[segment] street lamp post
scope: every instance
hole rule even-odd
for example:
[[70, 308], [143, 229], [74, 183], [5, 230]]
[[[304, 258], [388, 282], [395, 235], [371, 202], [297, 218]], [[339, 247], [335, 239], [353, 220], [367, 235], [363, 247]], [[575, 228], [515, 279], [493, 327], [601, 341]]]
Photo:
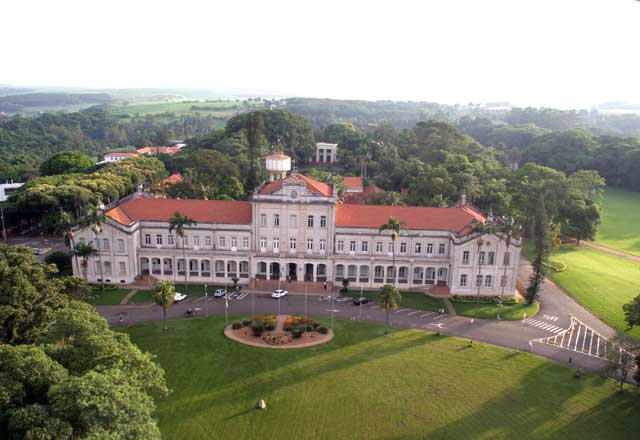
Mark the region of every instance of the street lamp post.
[[204, 287], [205, 293], [205, 316], [208, 317], [208, 297], [207, 286], [205, 283]]

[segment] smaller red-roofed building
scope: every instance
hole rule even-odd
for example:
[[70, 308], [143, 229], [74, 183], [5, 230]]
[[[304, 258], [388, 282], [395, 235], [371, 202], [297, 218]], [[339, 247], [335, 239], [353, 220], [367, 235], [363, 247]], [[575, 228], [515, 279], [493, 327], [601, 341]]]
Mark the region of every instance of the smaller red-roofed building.
[[112, 153], [108, 153], [104, 154], [104, 162], [114, 162], [132, 158], [137, 157], [140, 155], [138, 153], [126, 152], [110, 152]]
[[176, 154], [181, 151], [181, 147], [173, 146], [146, 146], [136, 150], [139, 155], [151, 156], [150, 157], [161, 155], [169, 155], [171, 156]]

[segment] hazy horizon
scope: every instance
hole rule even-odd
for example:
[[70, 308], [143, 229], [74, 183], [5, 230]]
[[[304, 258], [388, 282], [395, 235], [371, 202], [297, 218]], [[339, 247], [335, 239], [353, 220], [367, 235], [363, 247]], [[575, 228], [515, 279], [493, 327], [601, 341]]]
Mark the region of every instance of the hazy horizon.
[[588, 108], [608, 101], [640, 102], [640, 91], [636, 85], [640, 63], [635, 46], [639, 40], [640, 2], [632, 0], [551, 1], [521, 2], [494, 0], [479, 2], [466, 0], [424, 4], [368, 2], [305, 4], [289, 1], [261, 2], [237, 1], [232, 4], [204, 5], [188, 0], [173, 8], [168, 2], [126, 2], [118, 0], [102, 5], [72, 0], [53, 3], [28, 0], [4, 5], [7, 19], [0, 31], [0, 38], [5, 42], [0, 73], [0, 84], [29, 87], [66, 87], [82, 89], [119, 89], [142, 88], [164, 89], [255, 90], [275, 95], [344, 99], [423, 101], [458, 104], [506, 101], [518, 106], [549, 106], [563, 108]]

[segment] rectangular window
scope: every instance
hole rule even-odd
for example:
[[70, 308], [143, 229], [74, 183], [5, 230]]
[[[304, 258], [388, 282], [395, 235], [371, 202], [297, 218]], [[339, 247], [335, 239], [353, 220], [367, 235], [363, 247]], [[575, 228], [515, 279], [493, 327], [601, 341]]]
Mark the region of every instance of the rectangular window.
[[313, 251], [313, 239], [307, 239], [307, 250], [309, 251]]
[[503, 259], [503, 265], [505, 266], [509, 266], [510, 264], [510, 252], [509, 254], [508, 252], [504, 254]]
[[189, 245], [189, 241], [188, 236], [184, 235], [186, 236], [182, 237], [183, 246], [187, 246]]
[[400, 253], [406, 253], [407, 251], [407, 243], [405, 242], [401, 242], [400, 245]]
[[84, 237], [80, 237], [79, 239], [78, 237], [78, 243], [86, 244], [85, 243], [86, 241]]
[[414, 244], [416, 245], [415, 246], [414, 251], [416, 254], [420, 254], [422, 251], [422, 243], [418, 242]]
[[356, 250], [356, 241], [350, 241], [349, 246], [349, 248], [351, 252], [355, 252]]
[[382, 253], [383, 251], [383, 243], [381, 242], [376, 242], [376, 252], [378, 253]]
[[502, 275], [501, 280], [500, 286], [502, 287], [506, 287], [507, 283], [507, 276], [503, 276]]
[[362, 241], [361, 244], [361, 252], [368, 252], [368, 241]]
[[249, 238], [247, 237], [243, 237], [242, 240], [242, 245], [243, 249], [248, 249], [249, 247]]
[[111, 262], [107, 261], [105, 261], [104, 264], [104, 275], [111, 275], [112, 273], [112, 269]]
[[291, 214], [289, 220], [289, 227], [292, 228], [296, 228], [297, 226], [297, 215], [293, 214]]
[[125, 252], [125, 244], [124, 239], [118, 239], [117, 242], [117, 248], [118, 252]]
[[170, 234], [170, 235], [167, 236], [167, 244], [170, 245], [174, 245], [174, 236]]
[[151, 245], [151, 235], [149, 234], [145, 234], [144, 239], [145, 245]]
[[211, 247], [212, 243], [211, 238], [211, 236], [205, 236], [205, 247]]
[[428, 242], [426, 251], [427, 255], [432, 255], [433, 253], [433, 244]]
[[231, 247], [233, 248], [237, 248], [237, 237], [232, 237], [231, 240]]
[[467, 286], [467, 275], [465, 274], [461, 274], [460, 279], [460, 286], [463, 287]]
[[265, 227], [267, 226], [267, 215], [265, 214], [261, 214], [260, 217], [260, 226]]
[[341, 240], [337, 242], [337, 251], [342, 252], [344, 251], [344, 241]]
[[479, 255], [479, 263], [480, 265], [484, 265], [486, 260], [486, 253], [483, 251], [481, 251]]
[[462, 264], [469, 264], [469, 251], [464, 251], [463, 253]]
[[307, 221], [307, 227], [309, 228], [313, 228], [314, 224], [314, 217], [311, 215], [309, 215]]
[[99, 275], [101, 270], [100, 262], [96, 259], [95, 264], [95, 266], [96, 274]]
[[493, 252], [489, 252], [488, 255], [488, 265], [494, 265], [495, 263], [495, 253]]
[[162, 245], [163, 243], [163, 236], [161, 234], [157, 234], [156, 237], [156, 244], [158, 245]]
[[325, 251], [326, 249], [326, 240], [324, 239], [320, 239], [320, 243], [319, 245], [320, 251]]
[[374, 270], [374, 277], [377, 278], [383, 278], [383, 270], [384, 270], [383, 266], [376, 266]]
[[194, 236], [193, 239], [193, 246], [200, 246], [200, 237], [198, 236]]
[[119, 262], [119, 275], [122, 276], [126, 276], [126, 263], [124, 262]]
[[277, 249], [279, 249], [279, 237], [275, 237], [273, 240], [273, 246], [274, 250]]
[[105, 238], [103, 240], [103, 250], [108, 251], [110, 250], [110, 246], [109, 239]]
[[292, 251], [296, 250], [297, 247], [296, 238], [290, 238], [290, 248]]
[[446, 245], [444, 243], [440, 243], [438, 247], [438, 254], [440, 255], [444, 255], [446, 251]]
[[266, 248], [267, 244], [267, 238], [265, 237], [261, 237], [260, 240], [260, 247], [262, 248]]
[[392, 253], [394, 250], [394, 242], [392, 241], [388, 243], [388, 253]]
[[224, 236], [220, 236], [222, 237], [219, 237], [219, 242], [218, 244], [220, 248], [225, 248], [226, 246], [226, 238]]
[[279, 214], [274, 214], [273, 221], [274, 228], [275, 227], [279, 227], [280, 223], [280, 221]]
[[483, 277], [480, 273], [480, 275], [477, 275], [476, 280], [476, 287], [478, 287], [482, 286], [482, 281]]
[[485, 280], [485, 287], [492, 287], [492, 275], [486, 275]]
[[322, 228], [326, 228], [326, 216], [321, 216], [320, 219], [320, 227]]

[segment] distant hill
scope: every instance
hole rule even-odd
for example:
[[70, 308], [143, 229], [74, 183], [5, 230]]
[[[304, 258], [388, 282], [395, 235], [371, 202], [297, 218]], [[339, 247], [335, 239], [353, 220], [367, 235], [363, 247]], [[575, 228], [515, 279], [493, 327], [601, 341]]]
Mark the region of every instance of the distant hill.
[[22, 93], [5, 96], [0, 96], [0, 112], [13, 113], [30, 110], [37, 107], [59, 107], [77, 105], [86, 105], [109, 104], [113, 101], [112, 97], [106, 93]]

